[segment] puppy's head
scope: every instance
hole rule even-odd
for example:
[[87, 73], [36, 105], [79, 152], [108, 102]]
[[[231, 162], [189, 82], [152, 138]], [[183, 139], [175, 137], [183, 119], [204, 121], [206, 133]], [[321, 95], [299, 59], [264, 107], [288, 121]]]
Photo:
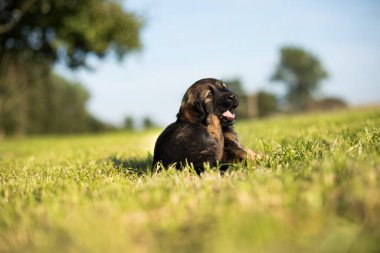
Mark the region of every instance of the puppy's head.
[[211, 78], [199, 80], [189, 87], [184, 96], [181, 105], [177, 118], [181, 121], [195, 123], [201, 122], [206, 123], [207, 116], [211, 114], [217, 115], [220, 120], [221, 125], [225, 127], [234, 124], [236, 119], [235, 114], [235, 109], [239, 104], [239, 102], [237, 94], [227, 88], [226, 84], [219, 80]]

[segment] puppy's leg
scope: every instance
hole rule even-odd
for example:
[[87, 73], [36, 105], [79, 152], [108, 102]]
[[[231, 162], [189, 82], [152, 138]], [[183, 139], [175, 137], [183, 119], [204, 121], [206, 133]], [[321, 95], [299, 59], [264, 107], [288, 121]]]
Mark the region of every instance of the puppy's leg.
[[244, 147], [238, 140], [237, 134], [235, 133], [231, 127], [229, 127], [223, 131], [224, 141], [224, 151], [222, 160], [224, 164], [225, 163], [240, 162], [246, 160], [253, 160], [256, 158], [257, 154], [253, 151], [249, 149]]
[[212, 114], [208, 116], [207, 121], [207, 131], [211, 138], [215, 140], [216, 144], [214, 148], [215, 150], [215, 157], [216, 161], [220, 161], [221, 160], [223, 156], [224, 140], [221, 126], [220, 121], [216, 115]]

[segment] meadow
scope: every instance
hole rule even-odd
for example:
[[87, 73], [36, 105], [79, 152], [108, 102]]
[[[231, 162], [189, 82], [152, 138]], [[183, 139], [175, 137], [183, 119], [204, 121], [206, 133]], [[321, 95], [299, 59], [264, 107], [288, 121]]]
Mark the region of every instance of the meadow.
[[228, 172], [222, 175], [215, 169], [209, 169], [199, 177], [189, 167], [180, 172], [172, 169], [155, 174], [150, 170], [151, 156], [155, 141], [161, 130], [153, 130], [141, 132], [122, 132], [93, 135], [26, 137], [0, 140], [0, 252], [279, 252], [380, 252], [380, 108], [299, 115], [290, 117], [281, 116], [262, 120], [242, 121], [235, 126], [242, 143], [263, 155], [260, 160], [247, 164], [234, 164]]

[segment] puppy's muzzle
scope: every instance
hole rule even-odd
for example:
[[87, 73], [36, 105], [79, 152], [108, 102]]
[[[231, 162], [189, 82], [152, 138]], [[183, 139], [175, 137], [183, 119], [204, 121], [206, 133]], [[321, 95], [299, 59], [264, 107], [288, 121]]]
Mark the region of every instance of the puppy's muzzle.
[[223, 100], [225, 101], [225, 106], [229, 109], [236, 108], [239, 104], [239, 100], [237, 94], [232, 92], [230, 92], [223, 96]]

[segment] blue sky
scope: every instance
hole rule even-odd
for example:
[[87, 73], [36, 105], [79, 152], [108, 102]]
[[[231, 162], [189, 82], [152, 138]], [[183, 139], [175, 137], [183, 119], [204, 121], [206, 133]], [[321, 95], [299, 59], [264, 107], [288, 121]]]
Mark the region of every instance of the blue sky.
[[196, 0], [190, 1], [158, 0], [131, 0], [124, 2], [125, 9], [135, 11], [145, 18], [146, 26], [142, 32], [143, 50], [139, 53], [128, 56], [119, 64], [112, 56], [101, 62], [91, 57], [90, 62], [97, 70], [93, 72], [82, 70], [71, 73], [62, 66], [57, 66], [57, 70], [66, 77], [83, 83], [92, 94], [88, 105], [91, 112], [105, 121], [120, 124], [127, 114], [138, 118], [148, 115], [163, 125], [174, 121], [184, 92], [196, 80], [206, 77], [226, 79], [237, 77], [241, 78], [247, 91], [252, 92], [263, 90], [281, 92], [281, 85], [270, 83], [269, 79], [279, 57], [279, 50], [282, 46], [291, 45], [301, 46], [319, 57], [322, 63], [330, 74], [330, 78], [323, 83], [320, 95], [339, 96], [356, 105], [380, 102], [380, 1], [376, 0], [347, 1], [329, 0], [312, 1], [308, 0], [289, 1], [281, 0], [254, 1], [242, 0]]

